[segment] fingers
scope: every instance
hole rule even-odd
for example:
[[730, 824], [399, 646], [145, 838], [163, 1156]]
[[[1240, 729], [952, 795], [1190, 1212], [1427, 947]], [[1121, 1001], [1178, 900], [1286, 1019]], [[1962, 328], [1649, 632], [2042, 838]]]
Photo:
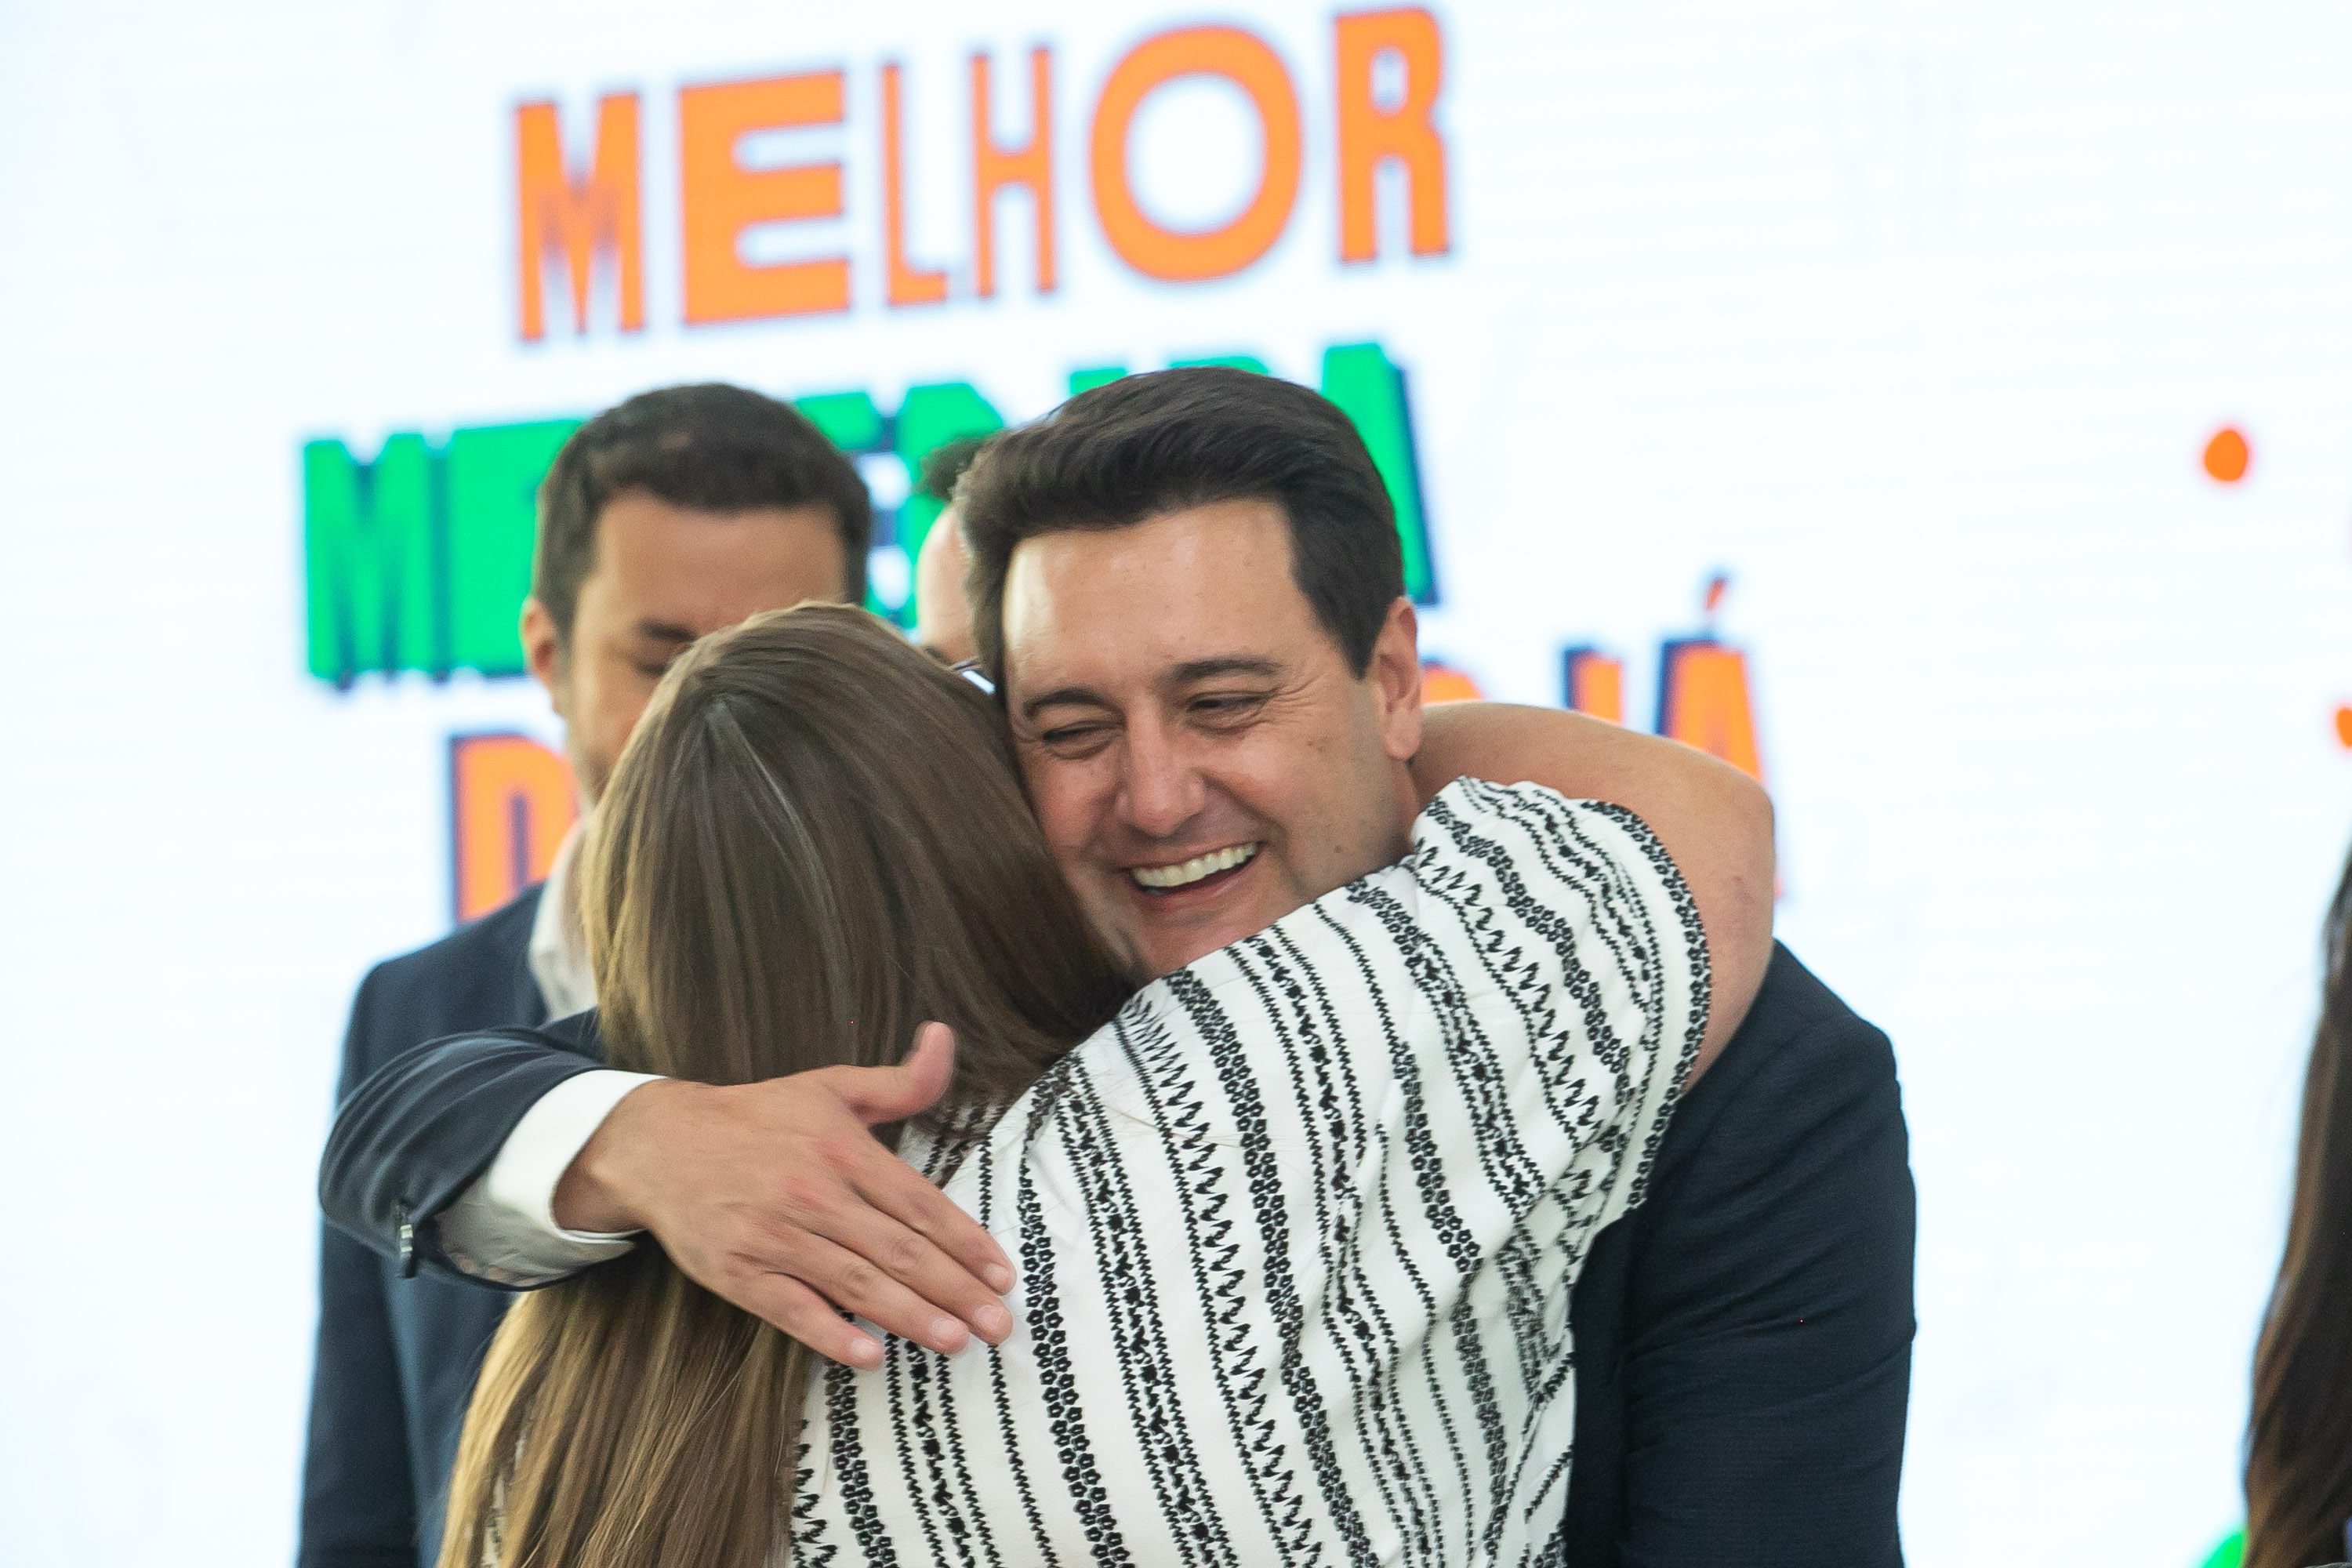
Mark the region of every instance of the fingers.
[[781, 1274], [750, 1273], [737, 1281], [734, 1289], [719, 1290], [733, 1304], [761, 1318], [823, 1357], [854, 1367], [871, 1368], [879, 1365], [883, 1352], [881, 1343], [841, 1318], [831, 1305], [806, 1285]]
[[[1012, 1289], [1015, 1279], [1008, 1257], [988, 1231], [938, 1188], [902, 1161], [891, 1158], [868, 1164], [856, 1174], [857, 1194], [880, 1215], [887, 1215], [923, 1239], [952, 1268], [957, 1280], [969, 1280], [1000, 1296]], [[959, 1311], [988, 1338], [988, 1330], [967, 1311]], [[953, 1305], [950, 1298], [923, 1291], [942, 1306]]]
[[[821, 1237], [808, 1235], [795, 1247], [790, 1274], [798, 1281], [836, 1307], [867, 1320], [886, 1331], [945, 1354], [954, 1354], [969, 1345], [971, 1335], [965, 1322], [900, 1283], [862, 1253]], [[877, 1250], [890, 1250], [887, 1243]]]
[[678, 1187], [689, 1199], [654, 1215], [651, 1227], [685, 1268], [711, 1289], [833, 1359], [856, 1367], [877, 1365], [882, 1352], [872, 1337], [842, 1321], [840, 1310], [861, 1316], [884, 1331], [946, 1354], [964, 1349], [972, 1335], [1001, 1344], [1014, 1326], [999, 1296], [1015, 1282], [1010, 1261], [986, 1230], [870, 1134], [871, 1125], [912, 1118], [937, 1101], [950, 1085], [954, 1066], [952, 1032], [934, 1023], [923, 1027], [907, 1061], [889, 1068], [832, 1068], [723, 1092], [757, 1097], [753, 1138], [736, 1137], [733, 1156], [710, 1166], [722, 1175]]
[[[952, 1314], [952, 1319], [991, 1344], [1002, 1343], [1013, 1330], [1013, 1320], [992, 1286], [954, 1259], [927, 1237], [883, 1211], [868, 1210], [850, 1216], [839, 1234], [829, 1237], [859, 1261], [936, 1314]], [[914, 1336], [939, 1348], [930, 1333], [918, 1331]], [[829, 1297], [833, 1292], [821, 1281], [814, 1281]]]
[[931, 1108], [947, 1091], [953, 1076], [953, 1036], [944, 1025], [934, 1022], [923, 1025], [918, 1031], [914, 1047], [904, 1062], [890, 1068], [824, 1069], [837, 1079], [836, 1089], [845, 1104], [868, 1124], [904, 1121]]
[[[793, 1279], [833, 1306], [863, 1316], [884, 1330], [947, 1354], [963, 1349], [974, 1332], [990, 1343], [1003, 1343], [1014, 1327], [994, 1281], [1009, 1289], [1013, 1278], [993, 1239], [913, 1169], [857, 1129], [833, 1143], [821, 1166], [794, 1172], [761, 1206], [736, 1210], [701, 1267], [720, 1277], [705, 1283], [740, 1306], [761, 1275]], [[980, 1273], [951, 1257], [927, 1231], [948, 1237], [976, 1258]]]

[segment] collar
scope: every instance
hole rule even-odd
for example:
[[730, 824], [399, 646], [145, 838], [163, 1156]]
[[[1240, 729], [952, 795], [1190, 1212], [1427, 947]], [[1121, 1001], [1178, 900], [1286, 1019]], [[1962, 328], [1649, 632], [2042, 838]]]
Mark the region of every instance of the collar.
[[566, 1017], [596, 1005], [593, 982], [574, 879], [578, 853], [591, 819], [584, 812], [559, 846], [546, 879], [530, 934], [528, 952], [529, 967], [551, 1019]]

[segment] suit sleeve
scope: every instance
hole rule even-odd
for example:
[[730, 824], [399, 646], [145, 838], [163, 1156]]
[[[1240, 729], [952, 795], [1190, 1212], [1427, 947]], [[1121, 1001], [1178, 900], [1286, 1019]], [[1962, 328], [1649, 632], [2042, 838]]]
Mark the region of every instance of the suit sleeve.
[[363, 1081], [340, 1106], [320, 1169], [320, 1201], [329, 1221], [366, 1247], [399, 1262], [404, 1273], [418, 1269], [479, 1285], [485, 1281], [457, 1268], [439, 1245], [434, 1220], [488, 1168], [517, 1123], [552, 1088], [599, 1065], [592, 1015], [540, 1030], [503, 1029], [436, 1040], [398, 1056]]
[[[304, 1470], [298, 1568], [412, 1568], [416, 1528], [405, 1419], [382, 1268], [374, 1258], [346, 1236], [322, 1226], [318, 1321]], [[367, 1062], [366, 1033], [374, 1011], [378, 976], [372, 973], [359, 992], [345, 1041], [337, 1097], [347, 1096]]]
[[1627, 1319], [1640, 1328], [1627, 1347], [1622, 1562], [1629, 1568], [1688, 1568], [1736, 1560], [1746, 1568], [1901, 1568], [1895, 1518], [1913, 1337], [1914, 1192], [1892, 1049], [1881, 1033], [1843, 1011], [1781, 1041], [1770, 1068], [1739, 1084], [1735, 1115], [1718, 1116], [1675, 1201], [1650, 1217]]

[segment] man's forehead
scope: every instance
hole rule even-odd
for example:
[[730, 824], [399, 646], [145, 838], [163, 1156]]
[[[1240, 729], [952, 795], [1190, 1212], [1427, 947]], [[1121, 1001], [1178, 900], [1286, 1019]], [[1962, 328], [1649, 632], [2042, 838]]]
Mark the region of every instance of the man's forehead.
[[1007, 672], [1016, 686], [1059, 685], [1072, 679], [1161, 680], [1177, 666], [1214, 659], [1282, 660], [1315, 626], [1312, 610], [1291, 579], [1287, 524], [1271, 501], [1223, 501], [1171, 513], [1123, 528], [1045, 534], [1017, 545], [1008, 567], [1003, 606]]
[[600, 516], [598, 556], [583, 592], [602, 595], [632, 618], [711, 629], [764, 609], [784, 607], [805, 597], [838, 597], [845, 554], [829, 509], [821, 505], [752, 508], [736, 511], [709, 511], [676, 505], [637, 490], [616, 499]]

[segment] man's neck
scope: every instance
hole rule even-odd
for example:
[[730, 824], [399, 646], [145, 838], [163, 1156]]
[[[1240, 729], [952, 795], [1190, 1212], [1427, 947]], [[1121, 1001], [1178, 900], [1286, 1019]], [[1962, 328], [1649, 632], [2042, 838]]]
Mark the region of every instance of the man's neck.
[[1411, 851], [1414, 827], [1424, 804], [1420, 797], [1410, 770], [1410, 758], [1389, 763], [1390, 786], [1393, 803], [1391, 816], [1395, 830], [1392, 851], [1381, 863], [1391, 864]]

